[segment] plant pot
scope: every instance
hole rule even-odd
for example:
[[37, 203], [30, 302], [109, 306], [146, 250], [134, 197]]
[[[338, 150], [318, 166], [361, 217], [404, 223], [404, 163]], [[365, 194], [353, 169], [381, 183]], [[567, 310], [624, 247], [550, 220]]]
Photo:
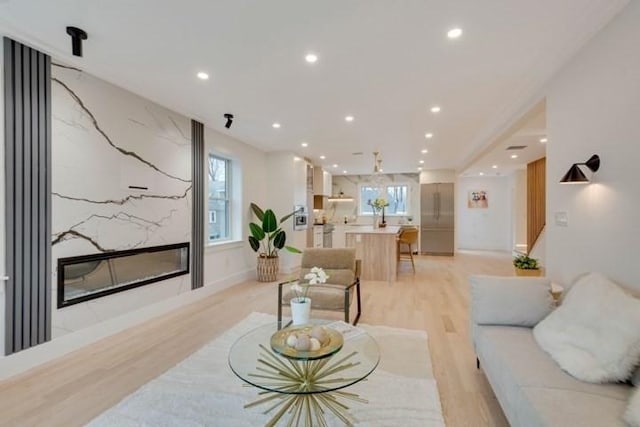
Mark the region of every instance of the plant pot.
[[541, 276], [541, 270], [539, 269], [523, 269], [515, 268], [516, 277], [517, 276]]
[[257, 262], [257, 280], [260, 282], [273, 282], [277, 280], [277, 276], [279, 269], [279, 257], [258, 257]]
[[292, 320], [292, 325], [303, 325], [308, 324], [310, 319], [311, 303], [311, 299], [307, 297], [303, 298], [294, 297], [290, 301]]

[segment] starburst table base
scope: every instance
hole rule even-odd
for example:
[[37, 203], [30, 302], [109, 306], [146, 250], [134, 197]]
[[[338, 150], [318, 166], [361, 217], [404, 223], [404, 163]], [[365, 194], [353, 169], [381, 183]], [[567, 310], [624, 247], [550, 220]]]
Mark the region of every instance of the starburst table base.
[[355, 422], [348, 412], [349, 407], [340, 400], [350, 400], [362, 403], [369, 403], [357, 394], [338, 390], [331, 390], [334, 383], [356, 382], [358, 378], [338, 377], [334, 375], [356, 366], [361, 363], [349, 361], [358, 353], [355, 351], [337, 360], [332, 356], [317, 360], [294, 360], [274, 354], [264, 346], [260, 345], [261, 350], [258, 360], [257, 372], [249, 376], [259, 379], [264, 386], [268, 386], [271, 391], [263, 391], [259, 393], [262, 397], [244, 406], [248, 408], [267, 403], [271, 404], [263, 413], [268, 414], [277, 411], [265, 426], [273, 427], [287, 414], [291, 415], [286, 426], [310, 426], [315, 425], [326, 427], [325, 414], [327, 410], [332, 413], [348, 426], [353, 426]]

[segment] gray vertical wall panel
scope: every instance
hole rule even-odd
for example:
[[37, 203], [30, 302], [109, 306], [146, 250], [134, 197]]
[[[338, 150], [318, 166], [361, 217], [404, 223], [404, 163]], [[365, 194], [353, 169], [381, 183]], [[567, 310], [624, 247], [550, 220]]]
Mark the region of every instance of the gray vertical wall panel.
[[31, 130], [31, 106], [33, 102], [31, 90], [31, 53], [29, 47], [22, 45], [22, 96], [23, 138], [22, 142], [23, 152], [23, 189], [22, 193], [23, 209], [23, 248], [22, 269], [23, 273], [22, 290], [23, 295], [22, 306], [23, 319], [22, 348], [27, 348], [31, 346], [31, 288], [33, 287], [31, 261], [31, 247], [34, 241], [31, 231], [32, 203], [33, 196], [31, 192], [32, 174], [32, 152], [31, 148], [33, 142]]
[[[13, 347], [14, 338], [13, 333], [13, 320], [15, 316], [15, 312], [13, 303], [15, 299], [15, 289], [13, 285], [14, 271], [14, 254], [7, 249], [14, 247], [15, 237], [13, 230], [15, 229], [15, 222], [13, 212], [13, 198], [15, 182], [13, 159], [15, 155], [14, 144], [5, 143], [5, 184], [6, 188], [5, 217], [6, 234], [5, 232], [6, 273], [9, 278], [6, 285], [5, 308], [5, 353], [10, 353]], [[14, 119], [13, 86], [7, 86], [7, 82], [13, 82], [13, 67], [11, 66], [13, 59], [12, 45], [8, 39], [4, 39], [4, 70], [5, 82], [4, 86], [5, 134], [5, 141], [12, 141], [15, 136], [13, 125]]]
[[[15, 352], [22, 349], [23, 313], [22, 303], [23, 299], [23, 286], [24, 278], [22, 266], [23, 262], [23, 245], [24, 241], [23, 224], [23, 204], [22, 195], [24, 191], [23, 186], [24, 179], [23, 156], [23, 113], [22, 72], [21, 68], [22, 58], [22, 52], [21, 45], [13, 43], [14, 60], [10, 65], [14, 71], [13, 93], [14, 113], [14, 124], [5, 124], [5, 126], [14, 126], [14, 141], [5, 141], [5, 143], [13, 143], [15, 153], [13, 171], [15, 178], [12, 201], [14, 209], [13, 214], [15, 218], [14, 239], [14, 247], [7, 250], [15, 253], [14, 269], [13, 282], [15, 292], [14, 309], [15, 313], [13, 330], [14, 340], [13, 347]], [[5, 82], [5, 87], [11, 86], [10, 82]]]
[[[32, 211], [30, 229], [33, 237], [37, 237], [38, 233], [38, 221], [40, 214], [37, 201], [40, 197], [38, 185], [40, 159], [39, 154], [39, 146], [40, 136], [38, 132], [38, 106], [39, 102], [32, 102], [29, 114], [31, 118], [31, 168], [34, 173], [32, 173], [31, 188]], [[31, 305], [30, 310], [31, 316], [30, 323], [31, 325], [29, 346], [38, 344], [38, 333], [39, 315], [38, 308], [39, 290], [40, 286], [32, 286], [30, 290], [31, 292]], [[39, 71], [38, 62], [38, 52], [31, 49], [30, 83], [31, 99], [39, 99], [38, 84], [38, 75]], [[42, 245], [31, 245], [31, 262], [39, 266], [38, 248]], [[31, 280], [39, 284], [39, 268], [32, 272]]]
[[9, 354], [39, 344], [51, 338], [50, 286], [51, 277], [50, 248], [51, 211], [50, 200], [51, 129], [50, 57], [10, 39], [4, 38], [5, 70], [5, 112], [6, 236], [6, 262], [9, 279], [7, 283], [5, 352]]
[[40, 96], [43, 100], [45, 114], [42, 116], [44, 132], [43, 142], [45, 154], [44, 166], [45, 176], [45, 190], [43, 194], [45, 209], [44, 230], [40, 235], [45, 241], [41, 243], [45, 251], [45, 260], [40, 264], [46, 266], [43, 270], [44, 275], [44, 279], [41, 283], [41, 287], [45, 297], [45, 328], [44, 332], [46, 341], [51, 340], [51, 269], [52, 261], [51, 256], [52, 244], [51, 229], [52, 207], [51, 195], [52, 193], [52, 160], [51, 156], [52, 144], [52, 138], [51, 119], [52, 115], [51, 106], [51, 57], [47, 55], [42, 55], [41, 58], [45, 63], [44, 68], [43, 91]]
[[192, 289], [201, 288], [204, 284], [204, 203], [205, 199], [204, 186], [205, 175], [204, 174], [204, 125], [192, 119], [191, 133], [192, 137], [192, 203], [193, 207], [192, 218], [192, 268], [191, 272], [192, 284]]

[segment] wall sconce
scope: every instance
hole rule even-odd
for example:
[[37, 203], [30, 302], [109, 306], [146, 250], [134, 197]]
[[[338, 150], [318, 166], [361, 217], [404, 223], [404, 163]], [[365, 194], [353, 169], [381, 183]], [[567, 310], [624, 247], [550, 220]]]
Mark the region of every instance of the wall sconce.
[[591, 182], [585, 175], [582, 171], [579, 166], [584, 165], [588, 167], [592, 172], [598, 171], [600, 164], [600, 159], [598, 155], [594, 155], [585, 162], [583, 163], [574, 163], [569, 170], [560, 181], [560, 183], [565, 184], [585, 184]]

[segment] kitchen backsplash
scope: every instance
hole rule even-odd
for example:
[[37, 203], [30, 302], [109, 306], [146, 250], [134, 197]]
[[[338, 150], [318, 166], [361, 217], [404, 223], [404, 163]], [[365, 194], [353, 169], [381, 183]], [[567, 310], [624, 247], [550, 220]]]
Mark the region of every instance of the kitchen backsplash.
[[[342, 192], [346, 196], [353, 197], [353, 201], [329, 202], [327, 209], [314, 211], [314, 222], [322, 222], [323, 216], [328, 222], [337, 223], [344, 223], [345, 219], [350, 223], [369, 224], [372, 220], [370, 215], [359, 215], [358, 205], [360, 201], [359, 192], [362, 185], [372, 185], [371, 175], [345, 175], [341, 176], [333, 176], [332, 185], [332, 194], [338, 195]], [[407, 215], [386, 215], [386, 221], [390, 224], [399, 224], [418, 223], [420, 215], [420, 197], [419, 174], [406, 173], [408, 174], [381, 174], [381, 185], [398, 184], [408, 184]]]

